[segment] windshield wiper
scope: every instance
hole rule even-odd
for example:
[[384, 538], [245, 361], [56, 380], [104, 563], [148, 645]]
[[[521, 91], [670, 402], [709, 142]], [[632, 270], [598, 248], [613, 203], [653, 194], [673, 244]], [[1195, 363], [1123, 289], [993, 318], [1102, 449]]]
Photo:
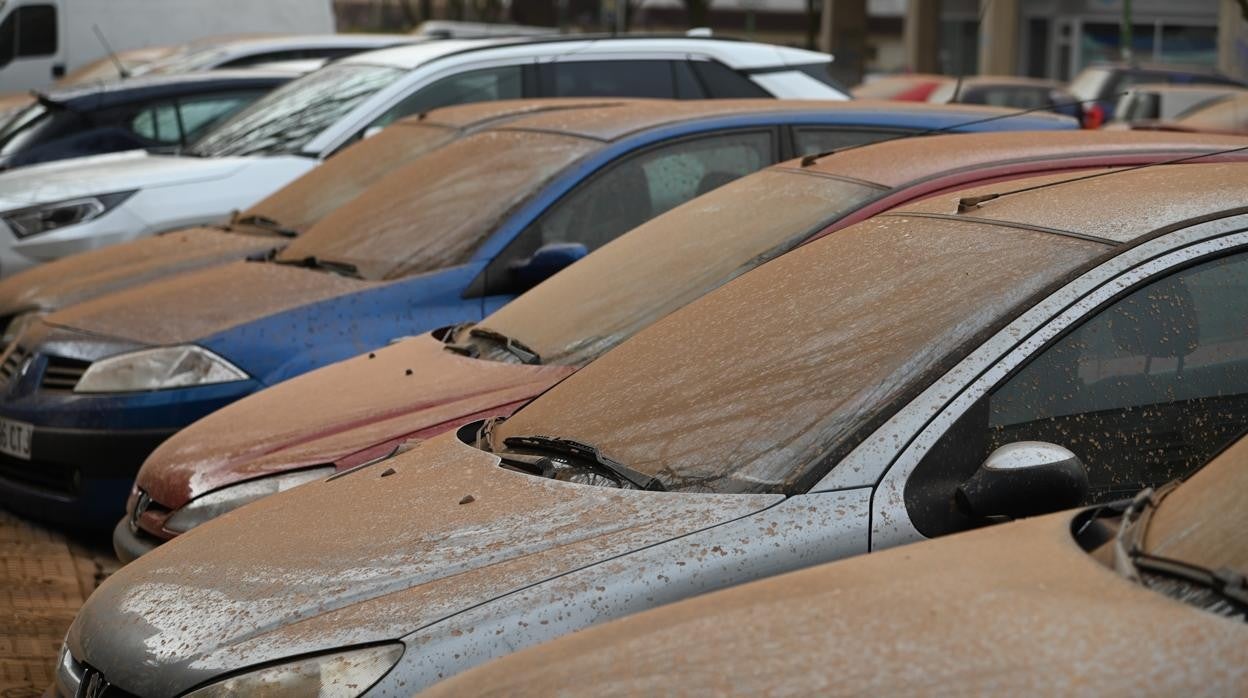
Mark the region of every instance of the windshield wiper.
[[272, 262], [276, 264], [322, 270], [354, 278], [361, 278], [356, 265], [348, 263], [322, 259], [312, 256], [307, 256], [299, 259], [273, 259]]
[[[666, 487], [659, 479], [632, 469], [601, 454], [596, 447], [574, 440], [556, 437], [533, 435], [535, 436], [506, 437], [503, 442], [505, 447], [546, 451], [573, 459], [578, 463], [604, 472], [613, 479], [626, 481], [638, 489], [650, 491], [666, 491]], [[543, 468], [543, 475], [550, 476]], [[530, 465], [540, 465], [538, 462]]]
[[[535, 365], [541, 364], [541, 356], [523, 343], [494, 330], [478, 327], [474, 327], [468, 330], [469, 337], [487, 340], [518, 359], [522, 364]], [[472, 344], [446, 342], [445, 349], [472, 358], [479, 358], [480, 352], [479, 348]], [[456, 327], [447, 334], [448, 339], [458, 333], [460, 327]]]
[[253, 214], [248, 216], [238, 217], [231, 221], [231, 225], [239, 225], [252, 226], [285, 237], [293, 238], [299, 235], [299, 231], [284, 227], [281, 223], [271, 218], [261, 215]]

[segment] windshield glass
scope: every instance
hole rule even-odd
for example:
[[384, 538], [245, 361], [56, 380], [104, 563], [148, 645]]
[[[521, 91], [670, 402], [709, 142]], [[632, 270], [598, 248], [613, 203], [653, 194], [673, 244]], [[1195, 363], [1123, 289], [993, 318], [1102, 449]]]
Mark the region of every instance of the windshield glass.
[[353, 199], [390, 171], [453, 139], [458, 131], [447, 127], [429, 124], [401, 123], [390, 127], [376, 135], [354, 144], [247, 210], [239, 217], [260, 216], [276, 222], [284, 228], [300, 232], [307, 230], [331, 212]]
[[1248, 133], [1248, 97], [1237, 95], [1231, 95], [1212, 102], [1200, 105], [1179, 116], [1175, 123], [1197, 130], [1219, 132]]
[[353, 64], [335, 64], [314, 72], [275, 90], [208, 133], [188, 150], [190, 154], [205, 157], [294, 154], [361, 102], [399, 79], [406, 73], [398, 68]]
[[1071, 81], [1068, 90], [1081, 101], [1097, 99], [1111, 74], [1109, 70], [1102, 68], [1085, 68]]
[[661, 480], [668, 490], [795, 493], [805, 491], [906, 396], [926, 385], [976, 337], [1030, 300], [1034, 294], [1103, 250], [1103, 245], [1057, 235], [969, 222], [886, 215], [838, 231], [770, 262], [654, 324], [563, 381], [494, 429], [491, 443], [497, 448], [507, 437], [539, 434], [577, 440], [597, 447], [603, 456]]
[[499, 130], [476, 133], [437, 149], [381, 179], [365, 193], [334, 212], [286, 248], [277, 260], [294, 262], [310, 257], [355, 265], [363, 278], [376, 280], [406, 276], [465, 263], [507, 214], [541, 189], [556, 173], [602, 146], [600, 142], [552, 133]]
[[[649, 221], [548, 280], [482, 321], [479, 326], [523, 342], [540, 356], [543, 362], [581, 366], [651, 323], [769, 259], [785, 252], [842, 215], [881, 193], [884, 189], [787, 168], [773, 168], [732, 182]], [[466, 329], [455, 340], [471, 341]]]

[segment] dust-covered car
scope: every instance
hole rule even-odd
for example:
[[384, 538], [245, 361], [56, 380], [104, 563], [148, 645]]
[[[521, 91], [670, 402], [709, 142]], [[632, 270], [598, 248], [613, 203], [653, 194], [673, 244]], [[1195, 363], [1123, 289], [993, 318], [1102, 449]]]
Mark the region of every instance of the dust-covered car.
[[1242, 439], [1182, 484], [1151, 490], [1116, 505], [1064, 512], [788, 574], [653, 610], [510, 656], [437, 685], [427, 696], [719, 694], [854, 695], [1242, 695], [1248, 692], [1248, 547], [1242, 534], [1248, 523], [1248, 440]]
[[[223, 408], [174, 435], [152, 453], [138, 473], [125, 516], [114, 529], [114, 547], [122, 561], [131, 560], [161, 542], [257, 498], [391, 453], [409, 439], [426, 438], [486, 416], [507, 414], [654, 321], [728, 281], [806, 241], [919, 197], [982, 182], [1083, 168], [1144, 164], [1247, 146], [1243, 138], [1149, 134], [1101, 134], [1067, 131], [1029, 134], [1024, 140], [1011, 133], [953, 135], [894, 140], [844, 151], [808, 162], [791, 161], [745, 177], [649, 221], [480, 321], [430, 333], [294, 378]], [[1221, 157], [1248, 158], [1248, 151]]]
[[[569, 98], [542, 100], [506, 100], [445, 107], [395, 122], [375, 135], [355, 143], [260, 202], [236, 214], [227, 225], [189, 228], [56, 259], [0, 280], [0, 326], [4, 327], [3, 346], [7, 345], [23, 328], [40, 316], [76, 303], [171, 276], [277, 251], [391, 171], [458, 137], [514, 117], [550, 109], [591, 108], [611, 104], [603, 100]], [[24, 249], [38, 257], [37, 240]]]
[[[85, 676], [133, 693], [217, 695], [254, 691], [284, 676], [303, 676], [302, 691], [344, 682], [375, 695], [406, 694], [500, 655], [605, 621], [730, 585], [981, 525], [985, 522], [1113, 500], [1193, 471], [1242, 430], [1248, 403], [1248, 264], [1247, 163], [1165, 166], [1088, 175], [1054, 174], [937, 195], [837, 231], [758, 267], [644, 329], [504, 420], [487, 420], [417, 443], [405, 453], [268, 497], [215, 519], [121, 569], [92, 595], [70, 628], [62, 677], [69, 687]], [[1005, 462], [988, 456], [1009, 446]]]

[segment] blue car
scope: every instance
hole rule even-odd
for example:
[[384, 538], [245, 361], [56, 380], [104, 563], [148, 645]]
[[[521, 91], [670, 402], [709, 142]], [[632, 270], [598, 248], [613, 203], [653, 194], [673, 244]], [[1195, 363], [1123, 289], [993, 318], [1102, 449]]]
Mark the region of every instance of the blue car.
[[[936, 129], [959, 131], [1076, 129], [1073, 119], [1049, 114], [1002, 118], [1011, 112], [983, 107], [840, 102], [720, 101], [686, 102], [614, 100], [601, 108], [556, 110], [525, 117], [461, 138], [392, 173], [274, 255], [167, 279], [67, 308], [29, 326], [0, 357], [0, 504], [28, 516], [108, 531], [121, 515], [134, 474], [148, 453], [170, 434], [226, 404], [293, 376], [383, 346], [396, 338], [484, 317], [536, 283], [653, 216], [747, 173], [792, 157]], [[499, 349], [522, 356], [526, 348], [499, 335]], [[333, 411], [332, 396], [305, 409]]]

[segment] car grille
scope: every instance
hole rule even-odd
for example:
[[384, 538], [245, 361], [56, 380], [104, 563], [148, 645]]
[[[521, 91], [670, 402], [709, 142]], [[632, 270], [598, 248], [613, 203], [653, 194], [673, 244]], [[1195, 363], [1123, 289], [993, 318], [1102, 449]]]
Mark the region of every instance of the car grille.
[[74, 495], [77, 491], [77, 468], [64, 464], [37, 460], [27, 461], [0, 454], [0, 477], [18, 483], [61, 494]]
[[19, 345], [13, 347], [12, 351], [9, 352], [0, 363], [0, 384], [6, 384], [10, 382], [19, 371], [23, 361], [28, 357], [29, 351]]
[[72, 391], [87, 369], [91, 364], [91, 362], [54, 356], [48, 356], [40, 387], [44, 390], [53, 391]]

